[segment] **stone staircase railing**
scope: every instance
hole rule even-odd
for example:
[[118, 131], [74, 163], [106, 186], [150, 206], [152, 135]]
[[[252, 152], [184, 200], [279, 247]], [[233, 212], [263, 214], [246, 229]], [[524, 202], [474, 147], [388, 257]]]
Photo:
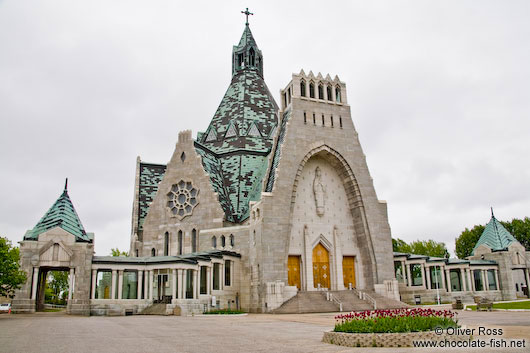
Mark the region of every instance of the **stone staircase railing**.
[[374, 298], [365, 292], [363, 291], [358, 290], [354, 288], [352, 288], [352, 291], [361, 299], [370, 303], [370, 304], [373, 308], [375, 311], [377, 308], [377, 303], [375, 299], [376, 298]]
[[343, 310], [343, 305], [341, 301], [333, 295], [333, 293], [326, 291], [321, 292], [324, 294], [325, 294], [326, 300], [329, 301], [333, 302], [339, 307], [339, 311], [342, 312]]

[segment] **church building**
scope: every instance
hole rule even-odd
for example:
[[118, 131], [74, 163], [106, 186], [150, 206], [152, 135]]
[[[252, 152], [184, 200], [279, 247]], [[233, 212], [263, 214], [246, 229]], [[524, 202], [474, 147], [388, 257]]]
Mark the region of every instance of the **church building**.
[[[264, 55], [259, 48], [247, 21], [240, 40], [232, 49], [232, 77], [227, 90], [209, 125], [193, 139], [191, 131], [180, 131], [172, 157], [167, 163], [149, 163], [137, 157], [129, 257], [94, 256], [94, 234], [86, 232], [69, 197], [67, 187], [56, 202], [33, 229], [27, 232], [21, 244], [21, 266], [28, 274], [28, 281], [17, 293], [13, 306], [14, 312], [32, 312], [43, 307], [46, 273], [51, 270], [67, 270], [71, 274], [67, 312], [88, 315], [121, 315], [141, 313], [157, 305], [163, 305], [163, 312], [180, 314], [199, 313], [216, 308], [230, 308], [253, 312], [278, 311], [305, 295], [322, 309], [326, 300], [333, 310], [342, 308], [349, 292], [369, 307], [382, 307], [382, 303], [400, 304], [400, 287], [404, 294], [408, 290], [396, 264], [427, 263], [429, 259], [414, 262], [407, 254], [393, 254], [386, 202], [378, 199], [351, 115], [346, 84], [336, 76], [300, 72], [293, 75], [280, 93], [279, 106], [266, 86], [264, 74]], [[484, 266], [497, 267], [488, 261]]]

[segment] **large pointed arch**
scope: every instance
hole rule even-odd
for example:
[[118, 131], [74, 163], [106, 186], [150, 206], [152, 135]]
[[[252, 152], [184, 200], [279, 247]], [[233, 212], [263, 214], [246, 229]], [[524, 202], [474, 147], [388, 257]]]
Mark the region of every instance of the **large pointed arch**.
[[[338, 152], [329, 146], [323, 143], [316, 143], [312, 149], [303, 157], [299, 164], [293, 185], [291, 197], [290, 218], [292, 220], [296, 198], [298, 184], [304, 168], [307, 162], [312, 158], [316, 156], [323, 158], [336, 170], [342, 180], [347, 196], [350, 211], [354, 220], [354, 229], [360, 246], [365, 246], [368, 250], [368, 258], [369, 262], [368, 266], [363, 266], [365, 283], [369, 288], [373, 288], [373, 284], [378, 283], [378, 274], [375, 255], [372, 238], [366, 216], [364, 204], [358, 183], [352, 170], [345, 158]], [[290, 228], [293, 228], [291, 223]]]

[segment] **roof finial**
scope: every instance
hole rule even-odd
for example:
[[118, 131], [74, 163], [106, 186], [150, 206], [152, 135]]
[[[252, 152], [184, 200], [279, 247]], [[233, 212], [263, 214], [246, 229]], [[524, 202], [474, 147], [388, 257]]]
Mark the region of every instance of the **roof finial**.
[[248, 6], [245, 11], [242, 11], [240, 12], [246, 15], [246, 21], [245, 25], [247, 26], [249, 25], [248, 18], [249, 15], [254, 15], [254, 14], [250, 12], [249, 13]]
[[68, 178], [66, 178], [65, 183], [64, 191], [67, 191], [68, 182]]
[[495, 218], [493, 210], [493, 207], [489, 207], [491, 208], [491, 214], [492, 218]]

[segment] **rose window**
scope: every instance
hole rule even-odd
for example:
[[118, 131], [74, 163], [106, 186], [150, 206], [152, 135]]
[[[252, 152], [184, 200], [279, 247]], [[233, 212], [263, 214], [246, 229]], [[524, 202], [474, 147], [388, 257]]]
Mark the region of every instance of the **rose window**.
[[171, 188], [170, 192], [167, 194], [168, 200], [167, 206], [172, 214], [173, 215], [182, 218], [192, 214], [193, 209], [198, 203], [198, 196], [199, 190], [193, 186], [191, 182], [186, 182], [182, 180], [177, 184], [174, 184]]

